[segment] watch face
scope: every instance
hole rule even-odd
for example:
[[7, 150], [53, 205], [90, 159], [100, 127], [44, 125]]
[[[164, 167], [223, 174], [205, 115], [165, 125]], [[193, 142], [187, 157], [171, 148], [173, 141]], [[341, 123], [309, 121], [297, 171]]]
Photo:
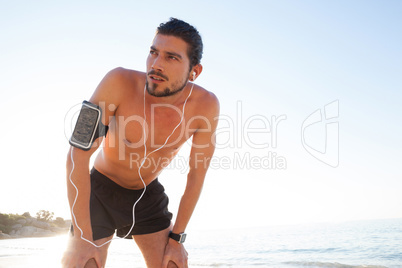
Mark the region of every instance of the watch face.
[[169, 237], [178, 242], [179, 243], [184, 243], [186, 239], [186, 234], [184, 233], [177, 234], [170, 232], [169, 235]]
[[181, 235], [179, 243], [180, 241], [180, 243], [184, 243], [186, 239], [186, 234], [184, 233], [182, 234]]

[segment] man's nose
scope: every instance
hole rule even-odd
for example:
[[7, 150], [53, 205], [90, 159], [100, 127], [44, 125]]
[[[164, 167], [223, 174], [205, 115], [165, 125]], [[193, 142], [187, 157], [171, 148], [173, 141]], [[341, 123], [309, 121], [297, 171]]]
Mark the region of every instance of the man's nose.
[[160, 56], [158, 55], [154, 60], [151, 66], [151, 68], [155, 70], [162, 71], [164, 70], [163, 66], [163, 62]]

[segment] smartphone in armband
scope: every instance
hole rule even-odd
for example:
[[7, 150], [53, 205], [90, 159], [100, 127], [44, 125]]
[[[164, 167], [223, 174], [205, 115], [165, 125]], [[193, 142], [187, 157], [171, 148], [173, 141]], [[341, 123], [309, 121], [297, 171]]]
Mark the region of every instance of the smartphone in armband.
[[83, 101], [81, 110], [78, 117], [74, 130], [71, 137], [69, 141], [70, 145], [81, 149], [87, 151], [92, 147], [93, 143], [98, 137], [102, 136], [106, 136], [107, 131], [108, 127], [103, 125], [101, 121], [102, 115], [102, 111], [100, 107], [94, 104], [87, 101]]

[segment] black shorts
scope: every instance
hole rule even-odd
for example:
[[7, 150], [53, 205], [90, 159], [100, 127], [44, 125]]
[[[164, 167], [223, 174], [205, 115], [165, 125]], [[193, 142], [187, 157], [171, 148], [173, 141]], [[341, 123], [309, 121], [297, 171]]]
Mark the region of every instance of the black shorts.
[[[90, 212], [93, 240], [96, 240], [114, 235], [115, 231], [118, 237], [125, 237], [131, 228], [133, 221], [132, 209], [134, 204], [142, 194], [143, 189], [137, 190], [133, 190], [125, 188], [117, 184], [113, 181], [93, 168], [90, 175], [91, 179]], [[169, 227], [171, 223], [172, 215], [168, 210], [168, 199], [163, 187], [159, 182], [157, 178], [147, 186], [145, 193], [135, 208], [135, 224], [129, 235], [125, 238], [131, 238], [132, 235], [148, 234], [160, 231]]]

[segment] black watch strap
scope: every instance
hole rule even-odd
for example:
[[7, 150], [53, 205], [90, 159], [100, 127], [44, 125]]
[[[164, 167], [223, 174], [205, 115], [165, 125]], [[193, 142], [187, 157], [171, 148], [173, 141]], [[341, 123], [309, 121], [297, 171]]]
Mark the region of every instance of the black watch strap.
[[177, 234], [172, 232], [169, 233], [169, 238], [171, 238], [181, 244], [182, 243], [184, 243], [186, 238], [186, 234], [184, 233]]

